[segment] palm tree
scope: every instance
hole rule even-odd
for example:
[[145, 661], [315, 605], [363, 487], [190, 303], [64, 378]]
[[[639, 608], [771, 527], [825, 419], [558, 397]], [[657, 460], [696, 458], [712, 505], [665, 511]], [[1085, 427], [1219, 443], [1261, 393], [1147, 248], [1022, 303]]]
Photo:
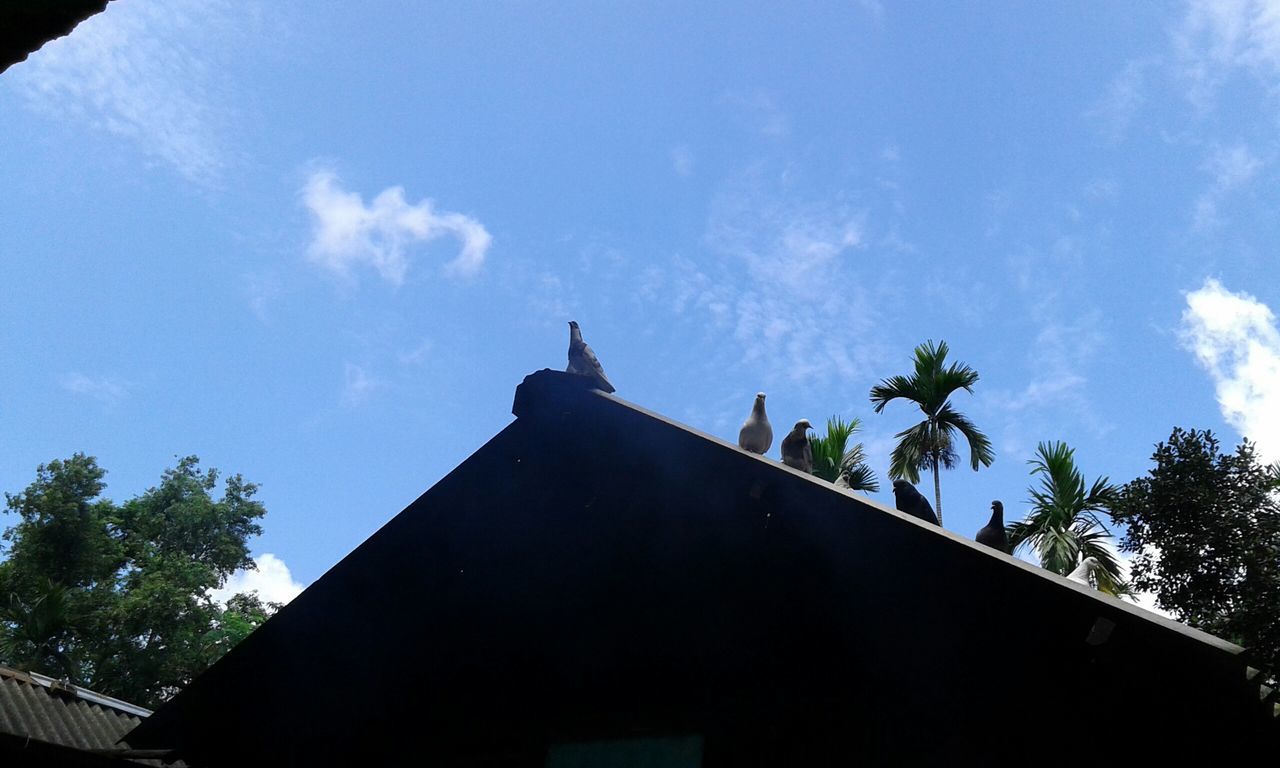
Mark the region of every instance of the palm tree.
[[59, 673], [64, 677], [77, 683], [76, 665], [68, 653], [68, 643], [76, 620], [67, 588], [50, 581], [47, 589], [31, 602], [24, 601], [16, 594], [10, 594], [8, 604], [0, 608], [0, 657], [7, 663], [20, 669]]
[[879, 485], [874, 473], [866, 463], [863, 446], [859, 441], [849, 446], [850, 439], [860, 428], [860, 420], [856, 418], [847, 423], [837, 415], [827, 419], [826, 435], [821, 438], [811, 435], [809, 439], [813, 457], [813, 474], [832, 483], [838, 483], [842, 476], [851, 490], [879, 492]]
[[1074, 463], [1074, 451], [1063, 442], [1039, 443], [1035, 457], [1029, 461], [1032, 476], [1041, 475], [1039, 489], [1033, 486], [1028, 489], [1032, 509], [1024, 520], [1008, 524], [1006, 531], [1011, 549], [1029, 548], [1035, 551], [1043, 567], [1064, 576], [1072, 572], [1085, 558], [1094, 557], [1098, 565], [1092, 570], [1099, 589], [1113, 595], [1126, 594], [1128, 590], [1115, 550], [1107, 544], [1112, 535], [1097, 515], [1108, 512], [1119, 491], [1106, 477], [1097, 478], [1087, 490], [1081, 473]]
[[901, 398], [916, 404], [925, 415], [924, 421], [895, 435], [900, 440], [891, 455], [890, 478], [904, 478], [913, 484], [918, 483], [920, 469], [933, 470], [936, 512], [940, 525], [942, 521], [939, 469], [953, 469], [959, 461], [953, 442], [958, 432], [969, 444], [971, 465], [974, 471], [993, 463], [994, 455], [990, 440], [966, 417], [952, 407], [948, 399], [960, 388], [972, 393], [972, 386], [980, 377], [975, 370], [962, 362], [943, 367], [949, 350], [944, 340], [936, 345], [930, 340], [914, 349], [914, 373], [910, 376], [896, 376], [886, 379], [871, 389], [870, 398], [879, 414], [890, 401]]

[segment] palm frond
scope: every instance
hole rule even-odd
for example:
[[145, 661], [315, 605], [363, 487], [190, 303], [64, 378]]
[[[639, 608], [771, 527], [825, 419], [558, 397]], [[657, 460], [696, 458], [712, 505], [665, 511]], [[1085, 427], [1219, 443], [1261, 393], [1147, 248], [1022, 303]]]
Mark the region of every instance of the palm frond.
[[873, 470], [866, 463], [860, 463], [846, 471], [845, 476], [851, 490], [867, 492], [877, 492], [881, 489]]
[[919, 383], [905, 376], [898, 375], [882, 380], [881, 384], [873, 387], [870, 393], [870, 398], [876, 413], [880, 413], [889, 402], [896, 399], [903, 399], [914, 402], [920, 402], [922, 398], [922, 393]]
[[1124, 594], [1129, 589], [1123, 578], [1123, 568], [1111, 542], [1112, 536], [1098, 515], [1107, 512], [1118, 491], [1105, 477], [1097, 479], [1086, 493], [1084, 479], [1074, 460], [1074, 451], [1065, 442], [1041, 442], [1029, 463], [1032, 477], [1039, 477], [1039, 487], [1028, 487], [1030, 510], [1024, 520], [1005, 527], [1012, 546], [1034, 549], [1044, 568], [1066, 576], [1086, 558], [1093, 557], [1099, 563], [1092, 576], [1100, 589], [1111, 594]]
[[919, 482], [919, 472], [922, 460], [929, 451], [931, 444], [929, 424], [926, 420], [895, 435], [898, 442], [891, 454], [889, 476], [895, 479], [902, 478], [914, 484]]
[[1095, 582], [1099, 590], [1115, 596], [1120, 596], [1133, 593], [1124, 576], [1124, 568], [1111, 542], [1112, 538], [1108, 532], [1094, 525], [1090, 520], [1079, 520], [1072, 529], [1079, 542], [1080, 560], [1093, 556], [1098, 564], [1094, 571]]
[[982, 432], [976, 426], [970, 419], [957, 411], [948, 402], [938, 411], [937, 418], [939, 430], [948, 433], [949, 438], [952, 431], [959, 431], [965, 438], [969, 445], [971, 467], [976, 471], [980, 466], [990, 466], [994, 460], [994, 453], [990, 439]]
[[[913, 349], [913, 373], [909, 376], [895, 376], [884, 379], [870, 390], [870, 398], [876, 413], [882, 412], [887, 403], [895, 399], [905, 399], [917, 405], [925, 417], [924, 421], [897, 434], [898, 441], [891, 455], [889, 477], [918, 483], [922, 469], [936, 472], [956, 466], [958, 461], [953, 434], [957, 432], [964, 435], [970, 446], [970, 462], [975, 470], [994, 461], [994, 453], [990, 440], [969, 420], [949, 405], [948, 398], [960, 388], [970, 392], [979, 375], [974, 369], [962, 363], [945, 364], [949, 349], [945, 341], [929, 340]], [[941, 494], [935, 491], [937, 513], [941, 519]]]
[[861, 429], [860, 419], [854, 418], [847, 422], [838, 416], [832, 416], [827, 420], [825, 436], [810, 435], [809, 439], [814, 461], [814, 474], [830, 482], [835, 482], [843, 475], [853, 490], [878, 491], [879, 487], [874, 474], [865, 462], [865, 453], [863, 445], [857, 442], [850, 443], [851, 437]]

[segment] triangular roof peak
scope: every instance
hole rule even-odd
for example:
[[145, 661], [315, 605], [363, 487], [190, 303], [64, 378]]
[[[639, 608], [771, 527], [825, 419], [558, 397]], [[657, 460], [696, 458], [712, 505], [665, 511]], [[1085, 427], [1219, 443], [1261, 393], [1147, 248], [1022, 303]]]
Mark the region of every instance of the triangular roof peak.
[[253, 758], [330, 764], [431, 758], [443, 765], [538, 765], [555, 743], [651, 735], [698, 736], [706, 764], [829, 765], [852, 758], [897, 763], [1042, 752], [1046, 727], [1066, 728], [1074, 755], [1106, 753], [1111, 759], [1243, 755], [1276, 743], [1276, 725], [1251, 688], [1240, 648], [1105, 596], [587, 386], [581, 377], [543, 370], [527, 377], [515, 393], [515, 421], [442, 479], [128, 737], [135, 747], [172, 748], [200, 765]]

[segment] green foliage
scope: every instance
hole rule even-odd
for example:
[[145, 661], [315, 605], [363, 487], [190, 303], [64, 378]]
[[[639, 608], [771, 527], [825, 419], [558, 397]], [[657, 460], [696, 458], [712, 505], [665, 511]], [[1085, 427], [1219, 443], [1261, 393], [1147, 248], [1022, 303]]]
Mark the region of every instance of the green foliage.
[[6, 592], [17, 589], [27, 594], [37, 594], [51, 582], [74, 588], [92, 588], [101, 582], [110, 582], [125, 560], [119, 539], [114, 535], [117, 523], [115, 506], [109, 501], [98, 498], [105, 486], [102, 481], [105, 474], [94, 458], [78, 453], [64, 461], [55, 460], [37, 468], [36, 480], [19, 494], [6, 494], [8, 511], [19, 516], [19, 522], [4, 533], [3, 538], [12, 543], [8, 560], [10, 577], [19, 581], [3, 583]]
[[1127, 594], [1129, 590], [1116, 552], [1107, 544], [1112, 536], [1098, 514], [1107, 514], [1115, 500], [1118, 489], [1105, 477], [1097, 478], [1087, 489], [1083, 476], [1074, 461], [1074, 451], [1063, 442], [1038, 444], [1035, 458], [1029, 461], [1032, 477], [1040, 475], [1040, 488], [1033, 486], [1028, 489], [1031, 510], [1024, 520], [1008, 524], [1005, 531], [1012, 549], [1029, 548], [1035, 551], [1043, 567], [1061, 575], [1070, 574], [1085, 558], [1094, 557], [1099, 565], [1092, 573], [1098, 589], [1113, 595]]
[[925, 417], [923, 421], [897, 434], [898, 443], [891, 455], [890, 478], [904, 478], [914, 484], [919, 482], [921, 469], [932, 470], [935, 489], [935, 510], [941, 523], [942, 518], [939, 470], [955, 468], [959, 460], [954, 445], [957, 435], [963, 436], [969, 446], [971, 468], [975, 470], [993, 463], [994, 455], [990, 440], [966, 417], [954, 409], [949, 399], [957, 390], [971, 392], [980, 375], [964, 363], [945, 364], [949, 349], [946, 343], [929, 341], [914, 349], [914, 372], [909, 376], [896, 376], [885, 379], [869, 392], [876, 413], [880, 413], [891, 400], [903, 399], [917, 405]]
[[3, 535], [10, 543], [7, 559], [0, 564], [0, 594], [10, 595], [0, 617], [0, 661], [66, 676], [74, 682], [147, 706], [155, 706], [181, 688], [276, 609], [250, 596], [235, 597], [224, 608], [209, 597], [237, 569], [253, 567], [247, 540], [260, 533], [265, 507], [253, 498], [258, 488], [237, 475], [225, 479], [218, 498], [219, 476], [215, 469], [202, 470], [196, 457], [185, 457], [163, 474], [160, 484], [120, 506], [102, 497], [104, 472], [92, 457], [80, 455], [38, 467], [36, 480], [20, 494], [7, 496], [9, 508], [20, 520]]
[[0, 620], [9, 630], [0, 634], [0, 655], [9, 665], [22, 670], [50, 670], [70, 679], [77, 672], [72, 658], [73, 630], [76, 621], [66, 588], [50, 582], [45, 590], [28, 603], [18, 593], [10, 593], [7, 604], [0, 606]]
[[211, 628], [202, 639], [202, 653], [210, 665], [244, 639], [267, 619], [283, 606], [279, 603], [263, 602], [256, 592], [237, 594], [228, 599], [224, 609]]
[[1135, 589], [1155, 593], [1159, 608], [1172, 612], [1184, 622], [1247, 647], [1255, 657], [1255, 665], [1268, 667], [1274, 676], [1280, 668], [1280, 466], [1261, 464], [1251, 443], [1243, 441], [1233, 453], [1223, 453], [1212, 432], [1175, 428], [1167, 442], [1158, 443], [1152, 458], [1155, 466], [1144, 476], [1125, 485], [1111, 513], [1129, 529], [1121, 548], [1134, 553], [1130, 573]]
[[879, 491], [879, 485], [874, 473], [866, 463], [863, 445], [859, 442], [849, 444], [852, 437], [860, 428], [860, 421], [856, 418], [847, 423], [837, 415], [827, 419], [826, 433], [823, 437], [809, 436], [814, 463], [814, 474], [834, 484], [842, 475], [852, 490], [872, 492]]

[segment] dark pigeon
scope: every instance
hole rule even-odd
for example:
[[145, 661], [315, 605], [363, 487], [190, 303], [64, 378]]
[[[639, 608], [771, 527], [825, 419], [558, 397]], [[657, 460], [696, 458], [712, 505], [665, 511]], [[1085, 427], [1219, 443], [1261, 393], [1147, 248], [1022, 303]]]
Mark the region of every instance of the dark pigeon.
[[1005, 553], [1009, 555], [1009, 548], [1003, 518], [1003, 507], [1002, 502], [996, 500], [991, 503], [992, 514], [988, 523], [978, 531], [975, 538], [977, 542]]
[[592, 379], [595, 387], [607, 393], [615, 393], [615, 388], [606, 377], [602, 367], [592, 349], [583, 340], [577, 321], [569, 321], [570, 333], [570, 342], [568, 352], [568, 365], [565, 372], [586, 376]]
[[789, 466], [811, 474], [813, 470], [813, 464], [812, 451], [807, 434], [812, 427], [807, 419], [798, 420], [792, 430], [783, 440], [781, 446], [781, 454], [783, 462]]
[[895, 480], [892, 485], [895, 498], [895, 505], [898, 510], [917, 518], [938, 526], [938, 520], [928, 500], [922, 495], [908, 482], [904, 480]]

